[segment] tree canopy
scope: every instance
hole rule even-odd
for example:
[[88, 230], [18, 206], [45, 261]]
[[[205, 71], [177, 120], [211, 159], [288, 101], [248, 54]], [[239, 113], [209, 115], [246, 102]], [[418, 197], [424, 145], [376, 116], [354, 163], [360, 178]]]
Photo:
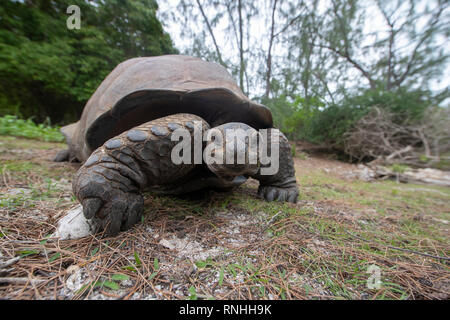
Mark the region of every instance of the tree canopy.
[[[67, 0], [58, 1], [44, 0], [29, 0], [21, 2], [6, 0], [0, 2], [0, 82], [0, 114], [14, 113], [26, 117], [34, 117], [38, 122], [50, 117], [53, 122], [69, 122], [77, 119], [85, 103], [108, 73], [119, 63], [126, 59], [138, 56], [151, 56], [177, 52], [169, 36], [164, 30], [156, 15], [158, 8], [156, 0], [135, 0], [131, 1], [119, 0], [99, 1]], [[70, 5], [77, 5], [81, 12], [81, 28], [70, 30], [65, 24], [70, 15], [66, 11]]]
[[[290, 96], [293, 101], [298, 94], [307, 100], [314, 96], [327, 103], [333, 103], [362, 89], [395, 91], [401, 88], [429, 90], [434, 82], [442, 77], [450, 56], [446, 40], [450, 32], [450, 2], [443, 0], [341, 0], [265, 0], [256, 2], [248, 0], [231, 1], [221, 0], [174, 0], [164, 4], [161, 14], [169, 27], [180, 26], [180, 44], [184, 52], [218, 62], [228, 68], [235, 76], [243, 91], [254, 97], [276, 98], [281, 95]], [[435, 93], [441, 100], [450, 96], [448, 90]]]

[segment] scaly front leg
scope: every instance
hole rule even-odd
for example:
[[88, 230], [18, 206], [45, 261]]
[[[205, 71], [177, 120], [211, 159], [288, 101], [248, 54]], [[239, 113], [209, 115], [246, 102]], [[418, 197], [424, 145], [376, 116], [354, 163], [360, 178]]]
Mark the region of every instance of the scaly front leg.
[[140, 192], [149, 185], [163, 185], [174, 182], [188, 173], [194, 168], [195, 164], [174, 164], [171, 159], [171, 151], [178, 141], [171, 141], [172, 132], [180, 128], [192, 133], [195, 121], [202, 122], [203, 132], [209, 128], [208, 124], [199, 117], [188, 114], [178, 114], [148, 122], [127, 131], [109, 140], [102, 146], [95, 150], [79, 170], [73, 182], [73, 190], [83, 207], [83, 212], [86, 219], [92, 219], [95, 225], [100, 229], [104, 229], [108, 235], [114, 235], [121, 231], [129, 229], [141, 219], [143, 208], [143, 198]]
[[115, 235], [121, 230], [125, 230], [140, 221], [143, 210], [143, 198], [139, 192], [146, 185], [147, 181], [146, 177], [138, 163], [129, 153], [129, 149], [124, 149], [124, 139], [119, 137], [108, 141], [104, 145], [96, 150], [79, 170], [73, 182], [73, 190], [75, 195], [80, 201], [83, 207], [83, 212], [86, 219], [92, 219], [95, 225], [101, 230], [105, 230], [108, 235]]

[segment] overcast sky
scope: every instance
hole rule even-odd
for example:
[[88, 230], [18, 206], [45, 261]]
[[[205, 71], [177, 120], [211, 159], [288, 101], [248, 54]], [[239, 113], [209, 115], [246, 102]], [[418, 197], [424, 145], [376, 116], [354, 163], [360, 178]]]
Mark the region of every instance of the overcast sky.
[[[361, 3], [368, 8], [366, 10], [367, 17], [364, 32], [369, 34], [375, 31], [382, 32], [387, 29], [382, 16], [374, 4], [373, 0], [368, 0]], [[262, 18], [258, 20], [254, 19], [250, 28], [251, 42], [260, 46], [265, 49], [268, 47], [267, 34], [270, 31], [268, 27], [270, 22]], [[223, 55], [227, 57], [234, 52], [237, 52], [233, 36], [229, 34], [225, 31], [225, 24], [222, 23], [214, 28], [215, 36]], [[172, 23], [167, 23], [167, 19], [162, 19], [165, 29], [171, 36], [177, 48], [183, 53], [184, 50], [192, 46], [192, 38], [181, 38], [182, 26]], [[432, 82], [431, 86], [433, 90], [440, 90], [450, 86], [450, 63], [445, 66], [445, 72], [441, 78]], [[158, 1], [159, 7], [159, 15], [177, 11], [176, 10], [179, 0], [166, 0], [164, 1]], [[192, 20], [192, 29], [199, 30], [207, 28], [201, 20], [196, 23]], [[258, 67], [256, 64], [261, 63], [258, 61], [250, 61], [249, 68], [254, 75]], [[450, 46], [447, 38], [442, 37], [437, 40], [444, 44], [450, 53]], [[273, 49], [273, 55], [277, 56], [284, 48], [278, 44]], [[271, 10], [263, 7], [268, 5], [269, 1], [260, 1], [261, 6], [261, 10]], [[362, 61], [375, 58], [372, 56], [366, 57], [357, 57]], [[212, 50], [212, 42], [209, 38], [207, 43]], [[374, 40], [368, 37], [366, 41], [367, 44]], [[427, 0], [422, 0], [422, 6], [427, 4]], [[260, 88], [252, 91], [262, 91], [262, 88]], [[260, 92], [250, 92], [257, 95]], [[203, 3], [207, 0], [202, 0]], [[194, 0], [191, 2], [195, 4]], [[404, 50], [411, 50], [407, 48]], [[210, 13], [211, 17], [214, 16]]]

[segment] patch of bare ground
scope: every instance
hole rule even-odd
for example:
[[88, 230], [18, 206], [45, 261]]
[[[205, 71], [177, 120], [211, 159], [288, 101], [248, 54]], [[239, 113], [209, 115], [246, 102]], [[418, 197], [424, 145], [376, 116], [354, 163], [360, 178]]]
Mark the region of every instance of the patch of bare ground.
[[[256, 198], [257, 182], [252, 179], [233, 193], [204, 192], [193, 196], [169, 197], [147, 194], [143, 222], [115, 237], [90, 236], [82, 239], [61, 241], [47, 237], [54, 232], [58, 219], [75, 204], [70, 191], [71, 177], [77, 168], [77, 164], [55, 164], [50, 161], [57, 149], [41, 150], [27, 146], [33, 156], [25, 161], [21, 152], [2, 153], [0, 160], [3, 168], [0, 180], [1, 195], [0, 218], [0, 297], [8, 299], [345, 299], [448, 299], [450, 295], [448, 224], [441, 221], [449, 221], [448, 190], [440, 187], [437, 192], [409, 191], [392, 183], [373, 184], [341, 178], [340, 172], [353, 169], [353, 165], [313, 156], [294, 159], [301, 195], [298, 204], [268, 203]], [[371, 274], [366, 272], [373, 265], [380, 269], [380, 283], [374, 287], [369, 286]], [[418, 201], [421, 195], [429, 202]]]

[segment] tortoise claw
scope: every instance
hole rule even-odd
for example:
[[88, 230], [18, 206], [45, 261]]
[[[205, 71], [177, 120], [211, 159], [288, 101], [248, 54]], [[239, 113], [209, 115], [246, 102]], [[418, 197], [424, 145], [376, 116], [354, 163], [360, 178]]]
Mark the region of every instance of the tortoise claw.
[[100, 198], [88, 198], [82, 201], [83, 211], [84, 215], [86, 219], [92, 219], [102, 206], [103, 202]]
[[93, 219], [101, 230], [105, 230], [106, 235], [113, 236], [117, 234], [121, 231], [127, 230], [140, 221], [143, 210], [143, 198], [140, 194], [131, 192], [127, 193], [120, 190], [115, 190], [112, 192], [108, 192], [103, 195], [111, 195], [103, 198], [95, 197], [86, 198], [81, 201], [83, 208], [83, 213], [86, 219]]
[[260, 186], [258, 191], [258, 195], [262, 198], [269, 202], [274, 201], [287, 202], [296, 203], [299, 193], [297, 186], [288, 187], [266, 186]]

